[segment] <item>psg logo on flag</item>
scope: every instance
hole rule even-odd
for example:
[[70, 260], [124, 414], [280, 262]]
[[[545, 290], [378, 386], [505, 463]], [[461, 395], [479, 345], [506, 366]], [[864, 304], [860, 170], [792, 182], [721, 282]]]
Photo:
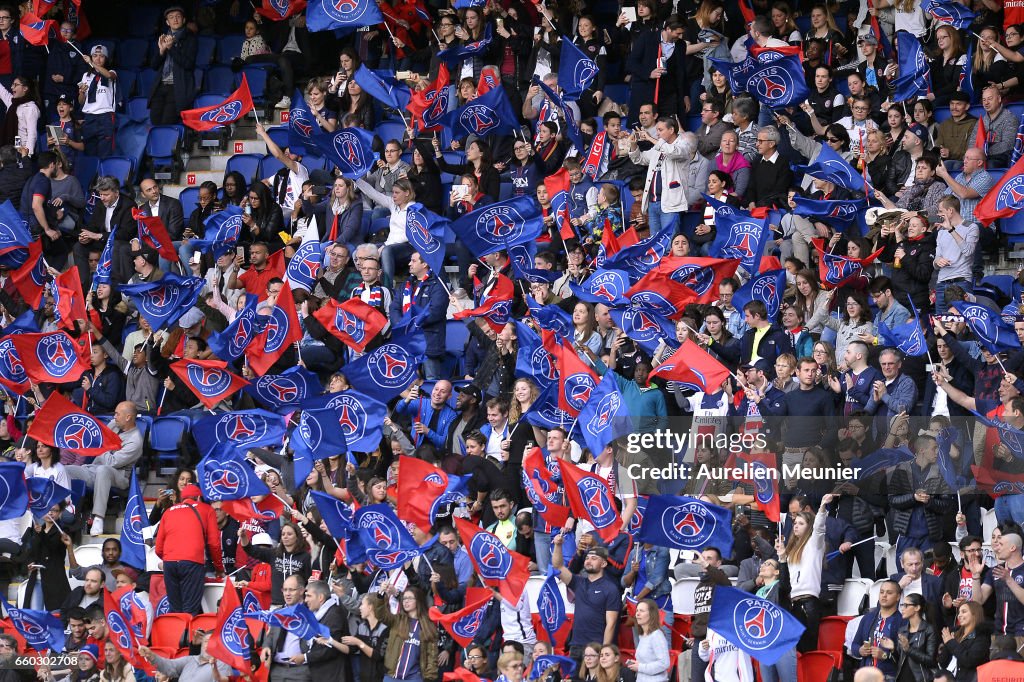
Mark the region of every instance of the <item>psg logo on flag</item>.
[[771, 501], [774, 496], [772, 483], [768, 469], [762, 462], [753, 462], [752, 467], [753, 477], [756, 489], [755, 496], [759, 503], [765, 504]]
[[266, 328], [268, 333], [266, 338], [265, 351], [268, 355], [276, 352], [281, 348], [288, 337], [288, 333], [290, 324], [286, 313], [278, 307], [275, 306], [269, 317]]
[[320, 5], [326, 14], [335, 22], [354, 25], [366, 12], [372, 3], [361, 3], [356, 0], [328, 0]]
[[122, 614], [116, 611], [109, 611], [106, 616], [107, 627], [115, 643], [120, 650], [131, 651], [132, 639], [129, 628]]
[[762, 230], [761, 226], [753, 222], [743, 221], [734, 224], [728, 242], [724, 245], [723, 250], [724, 257], [741, 258], [745, 259], [754, 257], [752, 243], [756, 243], [758, 236]]
[[[17, 234], [13, 228], [4, 222], [0, 221], [0, 243], [9, 244], [18, 242], [18, 238]], [[22, 221], [23, 225], [22, 228], [23, 230], [27, 229], [27, 225]]]
[[409, 211], [407, 215], [407, 222], [406, 227], [408, 231], [414, 233], [419, 237], [416, 241], [418, 249], [427, 254], [432, 254], [438, 251], [441, 247], [441, 242], [433, 237], [430, 233], [421, 215], [417, 212], [413, 211]]
[[57, 447], [73, 450], [81, 450], [97, 448], [102, 445], [103, 436], [99, 426], [95, 421], [82, 415], [73, 414], [64, 416], [58, 420], [54, 428], [54, 437]]
[[218, 442], [233, 442], [237, 445], [243, 445], [258, 440], [266, 434], [266, 426], [262, 421], [254, 419], [252, 415], [240, 414], [227, 414], [220, 418], [215, 426], [215, 437]]
[[313, 131], [313, 125], [306, 116], [306, 112], [301, 109], [294, 109], [290, 111], [289, 120], [289, 125], [294, 132], [302, 138], [307, 140], [311, 139]]
[[621, 276], [617, 273], [609, 272], [604, 272], [591, 277], [587, 284], [590, 288], [591, 293], [596, 297], [601, 298], [610, 303], [614, 302], [625, 293]]
[[793, 91], [795, 87], [791, 74], [782, 67], [769, 67], [753, 75], [748, 82], [748, 87], [758, 94], [763, 102], [771, 106], [784, 103], [787, 95]]
[[782, 634], [785, 624], [782, 612], [777, 606], [761, 599], [746, 598], [739, 601], [733, 609], [733, 620], [736, 634], [746, 647], [752, 650], [759, 651], [771, 648]]
[[232, 100], [204, 113], [200, 117], [200, 121], [215, 123], [227, 123], [235, 120], [239, 117], [243, 104], [238, 100]]
[[485, 209], [478, 217], [476, 223], [476, 233], [481, 239], [494, 243], [507, 243], [517, 241], [523, 234], [526, 219], [515, 209], [507, 206], [499, 206], [489, 209]]
[[366, 409], [357, 398], [347, 395], [339, 395], [327, 403], [326, 407], [336, 409], [339, 415], [339, 424], [345, 436], [347, 442], [356, 442], [362, 439], [366, 434], [367, 418]]
[[488, 533], [481, 532], [476, 534], [471, 541], [469, 549], [472, 556], [476, 557], [480, 574], [484, 580], [498, 580], [506, 578], [512, 564], [512, 558], [507, 549], [496, 537]]
[[581, 59], [576, 64], [574, 70], [574, 83], [582, 85], [596, 76], [598, 69], [595, 63], [589, 59]]
[[655, 342], [662, 337], [663, 333], [661, 325], [642, 310], [625, 310], [623, 313], [623, 326], [630, 326], [630, 338], [640, 343]]
[[384, 388], [392, 388], [403, 387], [411, 378], [410, 370], [415, 371], [407, 351], [396, 344], [386, 344], [373, 352], [368, 361], [368, 366], [373, 370], [371, 374], [375, 383]]
[[424, 112], [422, 118], [425, 127], [430, 128], [436, 126], [447, 112], [449, 107], [449, 92], [447, 87], [436, 90], [434, 95], [428, 98], [430, 105]]
[[1014, 209], [1018, 209], [1024, 206], [1024, 176], [1018, 176], [1012, 178], [1003, 185], [996, 197], [995, 206], [997, 210]]
[[136, 510], [126, 518], [127, 523], [123, 524], [125, 536], [131, 544], [141, 545], [143, 543], [142, 530], [142, 519], [141, 514]]
[[13, 383], [21, 384], [27, 381], [27, 376], [22, 363], [10, 338], [6, 338], [0, 341], [0, 373], [4, 378]]
[[367, 164], [363, 148], [358, 137], [353, 133], [349, 131], [341, 131], [333, 137], [333, 143], [335, 150], [341, 159], [345, 160], [352, 168], [364, 168]]
[[993, 492], [1001, 494], [1007, 494], [1024, 493], [1024, 483], [1018, 482], [1014, 482], [1000, 481], [993, 486]]
[[250, 591], [246, 591], [243, 595], [242, 600], [242, 606], [245, 613], [249, 613], [256, 612], [261, 610], [261, 606], [258, 599], [254, 593]]
[[400, 566], [418, 556], [418, 552], [413, 550], [404, 550], [384, 551], [380, 549], [368, 549], [366, 553], [369, 559], [380, 568], [387, 570]]
[[56, 334], [41, 337], [36, 348], [36, 357], [41, 366], [52, 376], [56, 378], [62, 378], [69, 373], [76, 364], [77, 355], [74, 343], [66, 334]]
[[752, 297], [756, 300], [766, 301], [769, 315], [772, 319], [778, 313], [779, 305], [779, 293], [775, 276], [758, 278], [752, 286]]
[[256, 391], [273, 398], [277, 402], [284, 404], [297, 400], [299, 397], [300, 391], [298, 386], [294, 380], [287, 376], [279, 376], [265, 375], [257, 380], [255, 387]]
[[705, 544], [714, 534], [717, 522], [713, 515], [702, 505], [697, 503], [688, 503], [675, 506], [662, 517], [662, 529], [667, 537], [677, 544], [685, 546], [696, 546]]
[[482, 624], [485, 608], [480, 608], [454, 622], [451, 627], [453, 632], [456, 636], [471, 639], [476, 636]]
[[287, 14], [289, 7], [289, 0], [268, 0], [268, 3], [273, 10], [283, 19]]
[[617, 513], [613, 502], [609, 499], [607, 490], [594, 478], [586, 477], [579, 480], [579, 489], [580, 495], [590, 515], [594, 526], [598, 528], [606, 528], [616, 521]]
[[492, 129], [498, 127], [499, 123], [498, 117], [495, 111], [490, 107], [480, 104], [469, 104], [459, 115], [459, 121], [465, 129], [471, 131], [478, 136], [482, 136]]
[[639, 532], [643, 522], [647, 504], [647, 498], [640, 498], [637, 506], [629, 522], [628, 529], [628, 533], [634, 536]]
[[393, 520], [387, 516], [377, 511], [370, 511], [365, 513], [360, 517], [359, 524], [360, 529], [368, 532], [379, 549], [387, 549], [401, 537], [402, 529], [396, 526]]
[[555, 380], [558, 377], [549, 353], [542, 347], [537, 347], [533, 352], [530, 358], [530, 363], [534, 370], [535, 374], [551, 381]]
[[695, 265], [682, 265], [671, 273], [670, 279], [685, 285], [699, 296], [703, 295], [709, 291], [714, 283], [715, 276], [714, 269]]
[[220, 394], [227, 390], [231, 383], [231, 376], [226, 372], [216, 368], [208, 368], [196, 365], [187, 365], [187, 375], [191, 383], [205, 396], [215, 396]]
[[29, 618], [25, 618], [20, 609], [9, 608], [9, 615], [13, 623], [17, 624], [17, 629], [28, 639], [45, 638], [45, 629], [37, 622]]
[[621, 395], [617, 392], [611, 392], [603, 398], [598, 404], [595, 415], [585, 427], [589, 433], [596, 435], [606, 430], [611, 424], [615, 414], [619, 411], [622, 402]]
[[853, 177], [854, 169], [850, 164], [840, 159], [827, 159], [821, 162], [824, 169], [836, 179], [834, 183], [844, 187], [850, 187], [856, 184]]
[[234, 356], [240, 356], [244, 351], [250, 342], [252, 337], [254, 322], [254, 312], [248, 313], [244, 311], [238, 318], [239, 323], [233, 335], [229, 340], [228, 345], [228, 353]]
[[583, 409], [583, 408], [589, 400], [592, 392], [596, 387], [593, 379], [590, 375], [583, 373], [578, 373], [565, 378], [565, 399], [572, 408], [578, 411]]
[[231, 613], [225, 621], [221, 634], [222, 640], [227, 650], [232, 654], [236, 656], [246, 656], [249, 651], [249, 639], [250, 633], [247, 625], [244, 619], [242, 609], [236, 608]]
[[356, 316], [342, 308], [336, 308], [334, 323], [338, 330], [345, 333], [351, 337], [354, 343], [361, 344], [366, 338], [365, 327]]
[[961, 314], [965, 319], [973, 321], [971, 327], [977, 336], [991, 344], [995, 343], [997, 335], [997, 331], [992, 328], [987, 309], [981, 306], [973, 304], [969, 304], [962, 307]]
[[314, 419], [307, 418], [307, 413], [303, 412], [300, 421], [298, 429], [303, 439], [308, 443], [310, 448], [315, 451], [320, 445], [323, 439], [323, 434], [318, 422]]
[[631, 298], [634, 306], [641, 306], [657, 314], [667, 317], [677, 313], [677, 308], [662, 295], [653, 291], [643, 291], [635, 293]]

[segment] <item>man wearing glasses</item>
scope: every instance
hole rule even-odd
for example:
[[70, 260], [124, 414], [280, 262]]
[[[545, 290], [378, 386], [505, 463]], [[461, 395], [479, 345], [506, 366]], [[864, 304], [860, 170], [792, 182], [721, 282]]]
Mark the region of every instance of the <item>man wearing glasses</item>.
[[758, 131], [755, 143], [760, 156], [754, 164], [748, 196], [750, 210], [759, 207], [777, 207], [786, 205], [789, 189], [793, 181], [792, 173], [788, 161], [779, 154], [778, 147], [780, 136], [778, 129], [773, 126], [765, 126]]

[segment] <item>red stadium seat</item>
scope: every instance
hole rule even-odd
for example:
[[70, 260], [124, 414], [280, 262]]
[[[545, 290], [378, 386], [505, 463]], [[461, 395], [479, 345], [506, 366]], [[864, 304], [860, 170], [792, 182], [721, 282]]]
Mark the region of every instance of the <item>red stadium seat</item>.
[[820, 651], [813, 651], [798, 655], [798, 682], [828, 682], [832, 670], [838, 668], [842, 662], [837, 662], [836, 658], [832, 652]]
[[183, 643], [183, 636], [188, 630], [192, 618], [190, 614], [176, 613], [170, 613], [159, 616], [154, 619], [150, 638], [151, 646], [168, 648], [176, 651]]
[[196, 632], [200, 630], [209, 631], [213, 631], [216, 627], [217, 613], [204, 613], [194, 616], [190, 621], [188, 629], [190, 641], [194, 639]]
[[819, 627], [818, 644], [818, 651], [834, 652], [841, 661], [842, 653], [844, 649], [846, 628], [850, 618], [842, 616], [829, 616], [821, 619]]

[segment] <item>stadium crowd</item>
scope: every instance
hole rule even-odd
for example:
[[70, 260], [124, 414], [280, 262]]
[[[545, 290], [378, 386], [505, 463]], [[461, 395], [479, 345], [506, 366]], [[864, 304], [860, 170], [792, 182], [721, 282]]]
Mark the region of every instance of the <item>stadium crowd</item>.
[[[488, 2], [271, 0], [158, 5], [147, 54], [148, 83], [117, 65], [130, 3], [38, 0], [0, 7], [0, 202], [0, 296], [3, 465], [19, 464], [36, 501], [48, 479], [49, 507], [0, 516], [0, 595], [8, 597], [0, 627], [0, 682], [269, 679], [273, 682], [496, 680], [632, 682], [794, 680], [971, 681], [983, 667], [1024, 661], [1024, 276], [992, 275], [1013, 249], [1024, 122], [1024, 8], [1020, 2], [884, 0], [822, 4], [733, 0]], [[255, 133], [278, 170], [262, 178], [233, 171], [199, 186], [194, 206], [169, 194], [153, 173], [90, 176], [82, 170], [124, 150], [125, 101], [143, 96], [152, 125], [179, 125], [204, 89], [200, 41], [243, 33], [239, 54], [217, 54], [223, 66], [264, 69]], [[366, 176], [345, 176], [272, 120], [284, 112], [327, 135], [356, 128], [373, 133], [376, 159]], [[769, 107], [792, 80], [743, 93], [728, 65], [765, 52], [799, 59], [807, 97]], [[508, 134], [460, 137], [449, 119], [424, 132], [429, 107], [457, 111], [498, 90], [512, 108]], [[726, 516], [712, 544], [689, 516], [671, 534], [650, 521], [655, 499]], [[306, 14], [371, 4], [386, 21], [354, 30], [309, 31]], [[377, 101], [355, 78], [362, 67], [389, 73], [414, 93], [406, 110]], [[14, 664], [44, 626], [61, 628], [53, 651], [78, 652], [73, 664]], [[909, 74], [892, 46], [920, 47], [928, 82], [920, 97], [894, 102]], [[673, 451], [633, 447], [632, 436], [668, 430], [702, 436]], [[733, 587], [748, 593], [760, 618], [717, 628]], [[90, 449], [63, 424], [62, 411], [118, 445]], [[758, 461], [781, 473], [776, 483], [721, 471]], [[458, 226], [490, 219], [497, 242], [467, 241]], [[303, 631], [267, 614], [284, 609], [322, 625]], [[355, 525], [370, 507], [385, 519], [339, 533], [339, 513]], [[686, 461], [689, 477], [660, 480], [650, 472]], [[566, 59], [586, 66], [573, 84], [558, 80]], [[239, 141], [249, 128], [244, 120], [217, 133]], [[509, 560], [500, 580], [489, 574], [495, 556]], [[531, 238], [511, 244], [501, 221]], [[740, 449], [720, 445], [730, 435], [749, 436]], [[231, 620], [232, 598], [251, 618]], [[840, 172], [812, 168], [835, 156]], [[181, 154], [205, 137], [189, 131]]]

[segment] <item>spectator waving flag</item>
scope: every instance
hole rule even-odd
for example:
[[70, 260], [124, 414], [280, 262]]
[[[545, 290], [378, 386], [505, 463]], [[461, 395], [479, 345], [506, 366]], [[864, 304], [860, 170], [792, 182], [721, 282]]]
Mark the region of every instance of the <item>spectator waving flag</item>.
[[770, 319], [776, 319], [782, 303], [782, 297], [786, 287], [786, 271], [781, 269], [764, 272], [754, 276], [741, 287], [735, 291], [732, 305], [738, 310], [742, 310], [747, 303], [756, 300], [765, 303]]
[[310, 490], [311, 495], [314, 502], [328, 528], [331, 535], [336, 538], [344, 538], [354, 531], [353, 522], [354, 511], [352, 507], [332, 496], [316, 490]]
[[543, 630], [548, 634], [548, 639], [554, 648], [556, 645], [556, 633], [567, 621], [566, 606], [559, 587], [559, 580], [553, 566], [549, 565], [545, 579], [538, 593], [537, 600], [537, 608]]
[[226, 362], [219, 360], [201, 360], [183, 359], [170, 364], [170, 368], [195, 395], [206, 408], [212, 409], [218, 404], [233, 395], [248, 384], [246, 380], [228, 371]]
[[763, 665], [772, 665], [784, 654], [794, 648], [806, 628], [797, 618], [775, 603], [733, 587], [717, 586], [713, 595], [711, 613], [708, 626], [740, 650], [746, 653]]
[[[987, 226], [997, 219], [1016, 215], [1019, 210], [1024, 207], [1024, 157], [1020, 157], [992, 188], [984, 196], [975, 209], [975, 216], [983, 225]], [[1015, 145], [1015, 155], [1018, 144], [1024, 151], [1024, 140], [1020, 136], [1023, 131], [1019, 126], [1018, 131], [1018, 139]]]
[[536, 321], [537, 326], [544, 330], [555, 333], [558, 338], [573, 338], [574, 330], [571, 315], [560, 307], [556, 305], [541, 305], [529, 296], [527, 303], [530, 316]]
[[192, 431], [201, 452], [205, 454], [215, 450], [219, 444], [232, 444], [239, 447], [251, 447], [269, 445], [280, 445], [285, 434], [284, 421], [282, 417], [263, 410], [237, 410], [229, 413], [202, 416], [194, 422]]
[[487, 612], [494, 597], [493, 592], [489, 589], [477, 587], [467, 588], [464, 601], [465, 606], [457, 611], [445, 614], [435, 607], [431, 607], [429, 611], [431, 619], [440, 624], [449, 632], [454, 640], [462, 647], [468, 646], [481, 630]]
[[615, 506], [613, 493], [605, 479], [595, 474], [583, 470], [569, 462], [561, 462], [560, 471], [563, 480], [566, 496], [573, 514], [578, 519], [586, 519], [592, 524], [597, 534], [607, 543], [611, 543], [620, 532], [622, 525], [621, 517]]
[[960, 314], [979, 342], [987, 351], [993, 354], [1009, 350], [1016, 350], [1021, 348], [1020, 342], [1012, 327], [1005, 324], [1000, 314], [976, 303], [970, 303], [960, 301], [950, 304]]
[[138, 471], [133, 469], [129, 489], [129, 495], [125, 508], [120, 540], [122, 549], [121, 562], [144, 572], [147, 566], [146, 557], [146, 547], [142, 531], [150, 526], [140, 485], [138, 479]]
[[443, 470], [423, 460], [414, 457], [400, 456], [397, 487], [398, 493], [397, 511], [401, 519], [414, 524], [422, 530], [428, 531], [432, 525], [431, 512], [437, 499], [443, 495], [449, 486], [449, 477]]
[[[85, 456], [94, 456], [120, 449], [122, 445], [121, 438], [96, 417], [78, 408], [60, 393], [56, 391], [50, 395], [36, 414], [35, 418], [26, 435], [40, 442]], [[17, 340], [31, 335], [20, 335]]]
[[614, 372], [608, 370], [592, 394], [590, 400], [580, 412], [577, 426], [591, 452], [599, 455], [609, 443], [633, 431], [633, 423], [626, 404], [617, 384]]
[[0, 467], [0, 520], [7, 520], [21, 518], [29, 507], [29, 493], [24, 474], [25, 468], [24, 462], [1, 462]]
[[310, 0], [307, 7], [306, 24], [309, 31], [316, 32], [335, 29], [368, 26], [372, 26], [385, 22], [376, 0]]
[[806, 84], [806, 78], [799, 57], [792, 55], [782, 55], [775, 52], [762, 55], [771, 59], [765, 63], [759, 60], [747, 77], [746, 91], [764, 105], [773, 108], [786, 107], [805, 100], [810, 94]]
[[875, 474], [892, 468], [902, 463], [914, 459], [914, 454], [906, 447], [899, 448], [883, 448], [850, 462], [851, 469], [859, 472], [859, 480], [863, 480]]
[[660, 231], [644, 240], [633, 245], [622, 249], [613, 256], [607, 257], [602, 264], [598, 258], [598, 267], [617, 269], [626, 272], [632, 282], [638, 281], [660, 262], [662, 258], [668, 251], [675, 233], [675, 226], [669, 225]]
[[494, 535], [463, 519], [456, 517], [455, 522], [458, 533], [482, 582], [488, 586], [497, 588], [503, 597], [513, 604], [518, 604], [525, 588], [529, 577], [529, 560], [526, 556], [510, 550]]
[[264, 375], [253, 380], [243, 389], [268, 408], [280, 412], [293, 412], [298, 404], [321, 393], [322, 386], [317, 376], [303, 366], [290, 367], [280, 374], [272, 375]]
[[360, 508], [354, 513], [353, 526], [358, 531], [368, 559], [379, 568], [386, 570], [394, 569], [419, 556], [432, 545], [433, 541], [423, 546], [419, 546], [388, 504], [375, 504]]
[[870, 264], [882, 254], [882, 248], [864, 258], [856, 259], [837, 254], [824, 252], [824, 243], [822, 239], [812, 239], [812, 243], [819, 252], [819, 274], [821, 283], [827, 288], [832, 288], [841, 286], [849, 280], [860, 275], [865, 267]]
[[427, 85], [424, 89], [412, 92], [408, 109], [412, 114], [414, 124], [417, 124], [420, 132], [436, 130], [445, 114], [447, 114], [451, 100], [449, 87], [450, 81], [449, 66], [442, 61], [438, 67], [437, 77]]
[[516, 334], [518, 342], [518, 352], [516, 358], [515, 377], [528, 377], [538, 383], [542, 389], [556, 380], [557, 376], [550, 354], [544, 348], [540, 336], [524, 322], [517, 320], [512, 320], [516, 327]]
[[[33, 241], [28, 248], [28, 256], [25, 262], [17, 266], [11, 277], [12, 283], [27, 304], [33, 309], [38, 309], [44, 293], [47, 275], [46, 264], [42, 256], [42, 245], [40, 241]], [[112, 240], [113, 232], [108, 240]]]
[[658, 264], [658, 269], [669, 273], [671, 279], [684, 285], [698, 296], [697, 303], [710, 304], [718, 299], [718, 289], [721, 281], [734, 275], [740, 264], [738, 259], [721, 259], [697, 257], [678, 257], [666, 256]]
[[360, 353], [365, 352], [367, 344], [373, 340], [387, 324], [387, 318], [375, 308], [357, 298], [352, 298], [339, 304], [330, 298], [326, 304], [312, 314], [322, 324], [327, 331], [347, 345]]
[[595, 79], [598, 73], [598, 65], [575, 45], [571, 39], [563, 35], [560, 42], [561, 52], [559, 59], [558, 82], [562, 90], [564, 101], [577, 101]]
[[601, 303], [608, 306], [617, 305], [626, 303], [625, 296], [630, 287], [629, 280], [627, 274], [621, 270], [599, 269], [582, 283], [578, 284], [570, 281], [569, 286], [574, 295], [581, 300], [592, 303]]
[[369, 95], [378, 101], [394, 109], [403, 110], [408, 108], [411, 96], [409, 88], [398, 81], [392, 76], [382, 76], [378, 73], [370, 70], [363, 63], [354, 73], [353, 80]]
[[63, 331], [45, 333], [29, 333], [19, 334], [9, 337], [28, 379], [35, 383], [63, 383], [78, 380], [82, 374], [90, 369], [88, 353]]
[[257, 375], [263, 375], [276, 363], [292, 344], [297, 343], [302, 337], [302, 329], [298, 319], [290, 286], [284, 283], [270, 314], [264, 316], [260, 323], [264, 325], [262, 331], [254, 338], [252, 344], [258, 351], [250, 356], [249, 365]]
[[289, 443], [294, 453], [294, 473], [296, 481], [304, 481], [314, 467], [314, 461], [324, 459], [348, 452], [344, 431], [338, 427], [337, 411], [333, 409], [320, 409], [318, 410], [303, 410], [300, 416], [298, 425], [293, 429]]
[[132, 216], [137, 222], [140, 242], [158, 251], [163, 258], [172, 262], [179, 262], [178, 253], [167, 231], [162, 219], [158, 216], [150, 216], [138, 209], [132, 209]]
[[33, 241], [32, 237], [27, 228], [25, 221], [14, 207], [10, 200], [6, 200], [0, 206], [0, 254], [6, 254], [13, 251], [27, 249]]
[[681, 317], [686, 306], [697, 301], [697, 294], [687, 287], [672, 278], [669, 273], [659, 269], [651, 272], [645, 276], [626, 292], [626, 296], [633, 307], [653, 314], [662, 316], [670, 319]]
[[597, 387], [597, 376], [590, 367], [583, 363], [573, 346], [565, 339], [557, 340], [553, 332], [545, 330], [542, 334], [544, 347], [554, 360], [558, 371], [558, 403], [560, 408], [575, 418], [591, 398], [591, 395]]
[[537, 399], [532, 404], [524, 416], [529, 423], [543, 429], [550, 429], [556, 427], [568, 428], [574, 421], [574, 416], [560, 409], [558, 401], [558, 382], [553, 382], [542, 390]]
[[111, 225], [111, 230], [102, 251], [93, 276], [93, 282], [95, 285], [102, 284], [109, 284], [111, 280], [112, 269], [113, 249], [116, 240], [117, 224]]
[[567, 168], [563, 168], [545, 178], [543, 182], [548, 194], [550, 202], [550, 212], [552, 213], [561, 238], [565, 240], [579, 238], [571, 221], [571, 217], [568, 204], [568, 197], [571, 185]]
[[[937, 464], [941, 475], [951, 490], [958, 491], [967, 485], [970, 478], [967, 474], [973, 458], [962, 456], [964, 451], [964, 443], [961, 442], [959, 429], [951, 426], [943, 429], [936, 436], [938, 447]], [[961, 455], [957, 463], [951, 456], [950, 451], [955, 445], [960, 449]], [[967, 464], [967, 472], [963, 471], [963, 464]]]
[[914, 100], [931, 92], [931, 83], [929, 63], [919, 40], [914, 34], [902, 30], [896, 32], [896, 49], [898, 60], [898, 74], [892, 85], [892, 101], [898, 101]]
[[331, 409], [336, 412], [339, 426], [344, 433], [349, 451], [358, 452], [371, 452], [378, 447], [381, 435], [381, 427], [387, 412], [385, 404], [358, 391], [351, 390], [319, 397], [303, 402], [302, 409]]
[[290, 283], [293, 289], [297, 288], [310, 293], [315, 287], [323, 263], [323, 259], [327, 244], [314, 239], [304, 243], [297, 249], [287, 265], [284, 280]]
[[216, 623], [213, 634], [208, 643], [207, 650], [210, 656], [240, 671], [249, 671], [251, 667], [251, 658], [254, 645], [252, 635], [245, 619], [246, 615], [236, 588], [229, 575], [225, 581], [224, 589], [218, 608]]
[[41, 523], [43, 518], [50, 510], [54, 506], [67, 499], [72, 492], [55, 483], [53, 479], [33, 476], [26, 479], [28, 494], [28, 506], [37, 523]]
[[282, 21], [301, 11], [306, 8], [307, 0], [261, 0], [260, 6], [256, 8], [256, 12], [272, 21]]
[[675, 325], [665, 317], [647, 309], [631, 307], [620, 307], [609, 310], [610, 314], [616, 326], [623, 331], [627, 338], [635, 342], [647, 353], [653, 356], [662, 340], [673, 348], [678, 346], [675, 337]]
[[22, 35], [26, 41], [35, 46], [48, 46], [51, 33], [56, 33], [57, 27], [57, 22], [53, 20], [43, 20], [38, 16], [30, 12], [25, 12], [21, 18], [20, 25]]
[[279, 628], [301, 640], [307, 640], [317, 637], [330, 637], [329, 627], [318, 622], [313, 612], [304, 603], [300, 603], [272, 611], [257, 611], [244, 614], [246, 619], [252, 618]]
[[891, 328], [883, 322], [878, 322], [878, 332], [884, 345], [895, 347], [907, 356], [915, 357], [925, 355], [928, 349], [926, 337], [922, 329], [920, 319], [912, 300], [910, 302], [913, 318], [906, 322], [895, 326]]
[[[966, 94], [970, 99], [971, 104], [975, 103], [976, 98], [973, 77], [973, 69], [975, 45], [974, 39], [969, 37], [967, 51], [964, 64], [959, 77], [958, 89]], [[1011, 166], [1016, 160], [1016, 158], [1011, 158]], [[1020, 133], [1020, 128], [1018, 128], [1018, 140]], [[1016, 154], [1016, 143], [1014, 150]]]
[[199, 240], [194, 239], [190, 241], [192, 247], [205, 253], [212, 253], [214, 257], [218, 258], [230, 252], [234, 251], [241, 232], [243, 211], [241, 207], [233, 204], [222, 210], [212, 214], [204, 220], [204, 234], [207, 239]]
[[46, 611], [17, 608], [10, 605], [4, 597], [0, 597], [0, 603], [3, 607], [9, 621], [15, 630], [24, 638], [27, 645], [39, 652], [60, 653], [64, 651], [65, 638], [63, 625], [59, 618]]
[[52, 293], [54, 297], [55, 317], [62, 328], [71, 330], [75, 328], [76, 321], [87, 319], [85, 298], [82, 291], [80, 278], [76, 270], [68, 270], [55, 277], [52, 286]]
[[549, 670], [557, 667], [560, 678], [564, 680], [573, 679], [578, 666], [574, 659], [564, 656], [552, 654], [548, 654], [536, 658], [531, 666], [530, 673], [527, 679], [534, 680], [539, 680], [543, 678]]
[[482, 137], [497, 134], [511, 134], [519, 129], [518, 118], [509, 101], [503, 87], [497, 87], [486, 94], [471, 100], [461, 107], [449, 113], [439, 121], [440, 125], [450, 129], [454, 138], [461, 139], [471, 135]]
[[535, 74], [533, 78], [533, 83], [539, 86], [541, 90], [561, 113], [565, 123], [565, 135], [572, 143], [575, 148], [582, 151], [587, 148], [582, 139], [582, 135], [572, 109], [567, 105], [565, 101], [537, 76]]
[[759, 65], [759, 62], [751, 56], [747, 56], [743, 61], [736, 63], [725, 60], [713, 58], [708, 59], [718, 71], [726, 75], [730, 89], [734, 93], [740, 93], [747, 92], [747, 85], [749, 77]]
[[665, 547], [701, 551], [708, 546], [718, 547], [723, 556], [731, 556], [733, 541], [731, 526], [731, 511], [695, 498], [666, 495], [651, 495], [648, 500], [642, 524], [635, 541]]
[[457, 67], [466, 59], [477, 56], [486, 50], [492, 41], [492, 31], [491, 26], [489, 23], [486, 28], [484, 37], [479, 40], [461, 44], [439, 51], [436, 55], [437, 59], [445, 64], [449, 69], [453, 69]]
[[742, 267], [749, 273], [757, 273], [760, 259], [764, 252], [770, 232], [767, 219], [754, 218], [750, 213], [736, 209], [723, 202], [708, 198], [708, 204], [714, 208], [717, 235], [708, 252], [713, 258], [740, 259]]
[[304, 154], [308, 148], [315, 146], [312, 137], [314, 130], [319, 128], [315, 118], [300, 89], [296, 89], [292, 97], [287, 123], [288, 143], [289, 150], [297, 154]]
[[961, 30], [968, 30], [975, 19], [975, 13], [956, 0], [923, 0], [921, 6], [922, 10], [930, 14], [937, 22], [950, 25]]
[[536, 240], [543, 230], [543, 222], [538, 205], [530, 196], [521, 196], [494, 203], [467, 213], [451, 223], [451, 229], [475, 257], [479, 258], [498, 251], [505, 250], [511, 245]]
[[568, 519], [570, 511], [569, 507], [564, 504], [564, 494], [548, 466], [543, 452], [539, 447], [535, 447], [523, 459], [522, 476], [524, 489], [534, 509], [546, 523], [555, 528], [564, 527]]
[[402, 335], [392, 336], [391, 340], [346, 366], [346, 375], [353, 386], [359, 386], [371, 397], [385, 403], [406, 389], [415, 377], [426, 352], [426, 342], [422, 332], [415, 331]]
[[256, 474], [254, 469], [238, 454], [238, 447], [242, 443], [224, 442], [217, 446], [198, 463], [196, 469], [196, 477], [204, 498], [211, 501], [237, 500], [260, 495], [270, 495], [270, 490]]
[[677, 351], [651, 372], [650, 378], [660, 377], [666, 380], [679, 382], [686, 388], [707, 393], [717, 392], [724, 382], [730, 378], [731, 372], [723, 365], [704, 350], [695, 341], [684, 341]]
[[313, 132], [311, 138], [313, 143], [324, 156], [335, 164], [343, 176], [354, 180], [362, 177], [373, 168], [377, 158], [372, 148], [374, 133], [370, 131], [358, 128], [343, 128], [331, 133], [324, 133], [317, 127]]
[[417, 202], [409, 205], [407, 209], [406, 234], [410, 242], [430, 268], [431, 272], [437, 274], [443, 273], [446, 246], [445, 241], [445, 228], [451, 222], [425, 208], [422, 203]]
[[864, 177], [855, 170], [847, 161], [827, 145], [822, 145], [818, 154], [813, 163], [805, 166], [797, 165], [791, 166], [795, 172], [808, 174], [813, 177], [831, 182], [837, 186], [852, 191], [867, 192], [870, 188], [865, 185]]
[[146, 670], [152, 675], [154, 672], [151, 665], [137, 653], [141, 638], [137, 637], [129, 621], [122, 612], [118, 603], [109, 591], [104, 590], [103, 597], [106, 624], [108, 632], [107, 641], [111, 642], [124, 657], [136, 668]]
[[213, 106], [190, 110], [181, 111], [182, 122], [187, 126], [198, 131], [207, 131], [239, 120], [255, 107], [252, 98], [245, 74], [243, 74], [239, 87], [221, 103]]
[[209, 346], [216, 356], [230, 362], [234, 362], [241, 356], [252, 341], [262, 330], [265, 316], [257, 315], [258, 296], [252, 294], [246, 294], [246, 301], [244, 307], [223, 332], [211, 334], [208, 340]]
[[472, 309], [456, 311], [451, 317], [456, 320], [460, 320], [481, 317], [485, 320], [490, 328], [496, 333], [500, 333], [508, 322], [510, 318], [514, 292], [514, 285], [508, 277], [502, 275], [497, 278], [497, 283], [483, 299], [480, 305]]
[[793, 214], [810, 217], [831, 225], [849, 226], [859, 219], [867, 207], [867, 201], [862, 199], [854, 200], [814, 200], [794, 195], [793, 200], [794, 205]]
[[195, 305], [206, 282], [203, 278], [166, 273], [163, 278], [156, 281], [130, 285], [121, 285], [121, 292], [129, 297], [150, 324], [154, 331], [170, 327]]

